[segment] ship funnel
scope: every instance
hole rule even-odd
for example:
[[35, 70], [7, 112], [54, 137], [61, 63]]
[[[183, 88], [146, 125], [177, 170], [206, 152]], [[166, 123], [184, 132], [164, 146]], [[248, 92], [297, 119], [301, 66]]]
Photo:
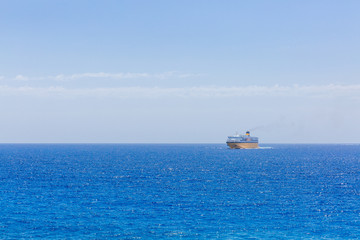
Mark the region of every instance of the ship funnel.
[[250, 131], [246, 131], [246, 135], [249, 136], [250, 136]]

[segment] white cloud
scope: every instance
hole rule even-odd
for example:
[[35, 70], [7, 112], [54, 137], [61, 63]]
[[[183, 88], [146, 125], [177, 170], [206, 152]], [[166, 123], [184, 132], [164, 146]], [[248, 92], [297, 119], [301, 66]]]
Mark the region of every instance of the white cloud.
[[75, 88], [53, 87], [44, 88], [38, 87], [18, 87], [0, 86], [0, 95], [15, 95], [38, 96], [42, 97], [51, 96], [77, 97], [132, 98], [166, 98], [170, 97], [191, 98], [222, 98], [245, 97], [306, 97], [329, 98], [342, 96], [356, 99], [360, 99], [360, 84], [356, 85], [339, 85], [331, 84], [329, 85], [318, 85], [302, 86], [298, 85], [290, 86], [282, 86], [278, 85], [270, 86], [247, 86], [225, 87], [214, 86], [173, 88], [151, 87], [129, 87], [107, 88]]
[[29, 80], [29, 78], [25, 76], [21, 75], [17, 75], [14, 79], [20, 81], [25, 81]]
[[69, 81], [78, 80], [85, 79], [83, 80], [90, 79], [116, 79], [120, 80], [125, 79], [172, 79], [176, 78], [181, 79], [194, 77], [201, 76], [200, 74], [184, 73], [179, 72], [175, 71], [168, 71], [170, 72], [156, 73], [141, 73], [123, 72], [117, 73], [95, 72], [82, 73], [68, 74], [60, 74], [48, 76], [26, 76], [19, 74], [16, 76], [11, 78], [3, 76], [0, 76], [0, 80], [9, 80], [10, 83], [11, 80], [24, 81], [50, 81], [48, 80], [57, 81]]
[[84, 73], [68, 75], [60, 74], [49, 78], [53, 78], [57, 80], [72, 80], [88, 78], [103, 78], [120, 79], [132, 79], [149, 78], [158, 79], [179, 78], [187, 78], [197, 76], [199, 76], [199, 74], [194, 74], [174, 72], [154, 73], [156, 74], [150, 73], [112, 73], [98, 72], [96, 73]]
[[85, 78], [105, 78], [124, 79], [141, 78], [145, 78], [151, 76], [147, 73], [109, 73], [100, 72], [96, 73], [84, 73], [68, 75], [64, 75], [62, 74], [54, 76], [56, 77], [51, 77], [49, 78], [54, 78], [57, 80], [73, 80]]

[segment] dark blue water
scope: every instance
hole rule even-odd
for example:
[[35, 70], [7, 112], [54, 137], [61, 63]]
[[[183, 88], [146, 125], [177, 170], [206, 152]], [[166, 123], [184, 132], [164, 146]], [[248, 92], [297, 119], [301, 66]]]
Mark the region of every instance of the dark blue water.
[[13, 145], [1, 144], [0, 149], [0, 239], [193, 239], [313, 239], [324, 238], [351, 239], [360, 237], [360, 145], [269, 145], [273, 149], [239, 150], [230, 150], [223, 144], [185, 145], [143, 145], [139, 144], [101, 145]]

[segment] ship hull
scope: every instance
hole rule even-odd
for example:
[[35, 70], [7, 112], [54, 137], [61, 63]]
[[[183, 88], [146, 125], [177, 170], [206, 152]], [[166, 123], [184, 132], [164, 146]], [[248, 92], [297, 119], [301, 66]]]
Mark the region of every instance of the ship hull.
[[253, 149], [258, 148], [258, 143], [240, 143], [228, 142], [227, 145], [232, 149]]

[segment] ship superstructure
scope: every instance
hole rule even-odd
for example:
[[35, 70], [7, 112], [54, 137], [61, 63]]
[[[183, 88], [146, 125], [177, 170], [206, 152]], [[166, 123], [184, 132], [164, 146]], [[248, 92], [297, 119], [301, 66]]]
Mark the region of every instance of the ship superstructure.
[[258, 137], [254, 137], [250, 136], [250, 132], [248, 130], [245, 135], [242, 135], [236, 134], [228, 137], [226, 144], [232, 149], [243, 149], [254, 148], [258, 148]]

